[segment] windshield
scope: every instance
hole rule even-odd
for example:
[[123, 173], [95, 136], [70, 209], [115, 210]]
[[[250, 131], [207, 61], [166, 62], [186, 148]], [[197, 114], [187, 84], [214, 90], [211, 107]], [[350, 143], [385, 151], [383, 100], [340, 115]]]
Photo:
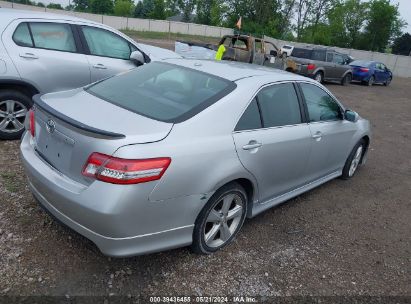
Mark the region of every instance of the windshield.
[[195, 70], [171, 64], [155, 62], [147, 64], [127, 72], [97, 83], [87, 88], [87, 92], [109, 102], [133, 112], [156, 120], [175, 123], [183, 121], [197, 114], [235, 89], [236, 85], [232, 82], [219, 77]]

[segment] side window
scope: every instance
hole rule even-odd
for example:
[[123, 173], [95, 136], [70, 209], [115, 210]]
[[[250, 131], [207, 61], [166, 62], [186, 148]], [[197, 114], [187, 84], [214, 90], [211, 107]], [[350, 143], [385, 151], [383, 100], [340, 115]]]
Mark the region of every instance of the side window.
[[69, 24], [57, 23], [33, 22], [29, 24], [31, 31], [34, 43], [34, 47], [60, 51], [72, 52], [76, 52], [76, 46], [74, 38], [73, 33]]
[[272, 127], [298, 124], [302, 122], [300, 108], [298, 98], [295, 90], [293, 84], [289, 83], [274, 85], [263, 89], [258, 93], [257, 97], [261, 112], [264, 127]]
[[252, 101], [241, 117], [235, 129], [235, 131], [251, 130], [258, 129], [262, 127], [261, 123], [261, 119], [256, 99], [253, 99]]
[[333, 98], [326, 92], [317, 86], [309, 84], [302, 83], [301, 86], [305, 99], [307, 105], [310, 122], [314, 122], [332, 120], [337, 120], [341, 118], [341, 111], [339, 106]]
[[327, 52], [327, 62], [333, 62], [334, 56], [334, 54], [329, 52], [328, 54]]
[[106, 30], [88, 26], [83, 26], [82, 29], [91, 54], [97, 56], [101, 56], [127, 60], [130, 59], [131, 50], [130, 43], [121, 37], [116, 34]]
[[326, 52], [322, 50], [313, 50], [311, 59], [313, 60], [322, 61], [326, 61]]
[[247, 50], [247, 46], [245, 41], [239, 39], [235, 39], [233, 47], [235, 48]]
[[13, 40], [17, 45], [25, 47], [33, 47], [33, 42], [31, 38], [30, 32], [27, 23], [23, 23], [19, 24], [15, 31], [13, 35]]
[[342, 55], [338, 54], [334, 54], [334, 63], [339, 64], [340, 64], [340, 65], [344, 63], [344, 60]]

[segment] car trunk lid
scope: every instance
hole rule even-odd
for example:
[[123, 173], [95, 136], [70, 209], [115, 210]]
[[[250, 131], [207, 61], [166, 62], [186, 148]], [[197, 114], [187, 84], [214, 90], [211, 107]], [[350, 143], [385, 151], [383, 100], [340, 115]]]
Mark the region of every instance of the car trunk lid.
[[85, 184], [90, 183], [90, 179], [84, 177], [81, 173], [83, 167], [90, 155], [95, 152], [111, 155], [121, 146], [133, 144], [143, 144], [160, 141], [168, 135], [172, 128], [173, 124], [154, 120], [132, 112], [110, 103], [104, 101], [86, 92], [82, 89], [44, 95], [40, 97], [37, 94], [34, 98], [36, 108], [35, 113], [35, 125], [36, 151], [44, 160], [61, 173], [78, 182]]

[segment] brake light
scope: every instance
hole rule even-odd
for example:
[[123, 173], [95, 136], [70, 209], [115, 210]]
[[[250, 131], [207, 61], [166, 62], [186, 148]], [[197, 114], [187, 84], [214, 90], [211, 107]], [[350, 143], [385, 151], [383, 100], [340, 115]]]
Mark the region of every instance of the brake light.
[[308, 64], [307, 69], [310, 70], [314, 70], [316, 68], [315, 64]]
[[29, 112], [29, 127], [30, 133], [32, 137], [35, 137], [35, 109], [33, 108], [31, 108]]
[[101, 153], [92, 153], [88, 159], [83, 169], [82, 174], [85, 176], [91, 177], [104, 182], [116, 184], [134, 184], [147, 182], [157, 180], [161, 178], [167, 169], [171, 162], [170, 158], [135, 159], [124, 159], [112, 157]]
[[369, 68], [360, 68], [360, 71], [363, 72], [369, 72]]

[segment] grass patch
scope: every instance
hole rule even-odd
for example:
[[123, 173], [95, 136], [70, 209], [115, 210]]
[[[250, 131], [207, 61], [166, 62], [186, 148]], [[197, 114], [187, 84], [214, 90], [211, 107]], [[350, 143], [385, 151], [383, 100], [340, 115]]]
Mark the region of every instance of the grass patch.
[[20, 189], [19, 184], [19, 182], [17, 178], [17, 174], [16, 173], [8, 172], [3, 172], [5, 173], [0, 173], [0, 177], [2, 178], [5, 189], [10, 192], [16, 193]]
[[140, 39], [146, 39], [169, 40], [186, 40], [217, 44], [220, 40], [220, 38], [208, 37], [195, 35], [191, 35], [178, 33], [158, 32], [144, 31], [138, 31], [126, 29], [123, 29], [122, 32], [127, 35], [133, 38]]

